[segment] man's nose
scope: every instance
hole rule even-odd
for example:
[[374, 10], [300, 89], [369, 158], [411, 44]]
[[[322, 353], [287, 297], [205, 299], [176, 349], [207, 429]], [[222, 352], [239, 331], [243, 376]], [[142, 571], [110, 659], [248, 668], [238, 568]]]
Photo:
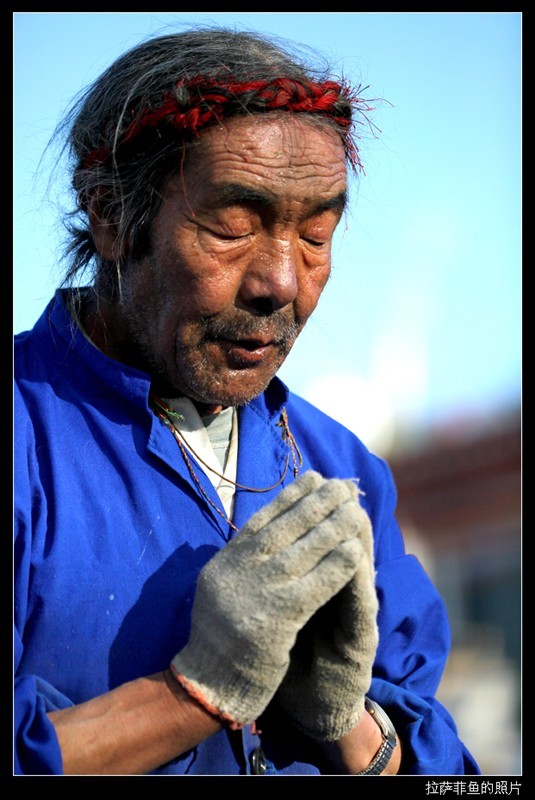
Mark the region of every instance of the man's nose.
[[298, 281], [297, 277], [298, 259], [294, 244], [287, 240], [269, 240], [263, 247], [255, 252], [243, 277], [239, 294], [241, 302], [248, 308], [253, 309], [258, 313], [266, 315], [293, 303], [297, 295], [298, 289]]

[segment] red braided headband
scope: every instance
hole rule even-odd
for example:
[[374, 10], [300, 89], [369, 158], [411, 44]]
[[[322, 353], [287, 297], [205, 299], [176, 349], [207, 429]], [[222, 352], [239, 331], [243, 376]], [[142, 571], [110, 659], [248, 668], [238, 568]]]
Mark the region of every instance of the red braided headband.
[[[270, 81], [254, 81], [249, 83], [208, 81], [202, 77], [190, 81], [177, 83], [175, 96], [168, 94], [160, 107], [146, 109], [135, 117], [118, 142], [118, 146], [131, 142], [145, 129], [154, 128], [161, 124], [167, 124], [182, 132], [198, 135], [199, 130], [211, 122], [223, 120], [227, 112], [241, 105], [245, 109], [248, 104], [239, 98], [247, 93], [262, 101], [265, 109], [313, 113], [329, 117], [343, 128], [348, 128], [351, 123], [350, 115], [344, 116], [337, 114], [334, 106], [340, 98], [353, 104], [364, 104], [363, 112], [372, 110], [361, 97], [350, 97], [349, 90], [333, 80], [322, 83], [302, 82], [281, 78]], [[83, 168], [88, 169], [96, 163], [103, 163], [112, 151], [109, 146], [89, 152], [83, 163]], [[362, 167], [356, 146], [351, 142], [347, 142], [348, 157], [353, 164]], [[181, 90], [185, 90], [188, 96], [187, 110], [182, 111], [179, 99]]]

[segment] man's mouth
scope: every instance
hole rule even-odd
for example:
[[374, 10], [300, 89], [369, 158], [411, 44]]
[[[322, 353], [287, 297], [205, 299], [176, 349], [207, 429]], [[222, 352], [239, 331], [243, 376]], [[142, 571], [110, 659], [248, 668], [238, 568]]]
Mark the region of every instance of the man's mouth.
[[236, 339], [230, 338], [216, 337], [213, 341], [221, 347], [231, 361], [240, 366], [254, 366], [262, 363], [271, 352], [275, 349], [279, 349], [275, 340], [266, 338], [243, 338]]

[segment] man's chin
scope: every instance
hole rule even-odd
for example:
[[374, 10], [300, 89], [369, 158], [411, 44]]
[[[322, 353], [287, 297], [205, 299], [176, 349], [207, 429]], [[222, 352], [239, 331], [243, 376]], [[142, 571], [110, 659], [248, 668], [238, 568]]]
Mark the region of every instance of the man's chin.
[[215, 393], [206, 394], [201, 398], [192, 398], [194, 402], [202, 404], [206, 406], [226, 408], [231, 407], [241, 407], [247, 405], [260, 395], [267, 387], [271, 381], [271, 377], [266, 383], [259, 387], [249, 390], [233, 390], [229, 388], [228, 390]]
[[224, 381], [219, 377], [208, 385], [192, 384], [185, 393], [196, 403], [208, 406], [237, 407], [246, 405], [260, 395], [267, 388], [276, 373], [272, 372], [262, 377], [258, 376], [247, 375], [247, 370], [243, 370], [237, 375]]

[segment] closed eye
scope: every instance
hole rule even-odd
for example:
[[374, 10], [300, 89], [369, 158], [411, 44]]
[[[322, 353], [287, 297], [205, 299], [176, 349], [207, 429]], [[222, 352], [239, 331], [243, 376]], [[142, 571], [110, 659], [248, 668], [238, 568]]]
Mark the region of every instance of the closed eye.
[[318, 240], [308, 237], [301, 237], [303, 241], [307, 242], [306, 243], [312, 245], [310, 246], [320, 247], [326, 244], [327, 242], [322, 240]]
[[203, 230], [212, 236], [224, 241], [232, 241], [245, 238], [251, 235], [251, 231], [247, 230], [242, 232], [234, 231], [236, 232], [225, 230], [225, 231], [216, 229], [209, 226], [197, 223], [199, 228]]

